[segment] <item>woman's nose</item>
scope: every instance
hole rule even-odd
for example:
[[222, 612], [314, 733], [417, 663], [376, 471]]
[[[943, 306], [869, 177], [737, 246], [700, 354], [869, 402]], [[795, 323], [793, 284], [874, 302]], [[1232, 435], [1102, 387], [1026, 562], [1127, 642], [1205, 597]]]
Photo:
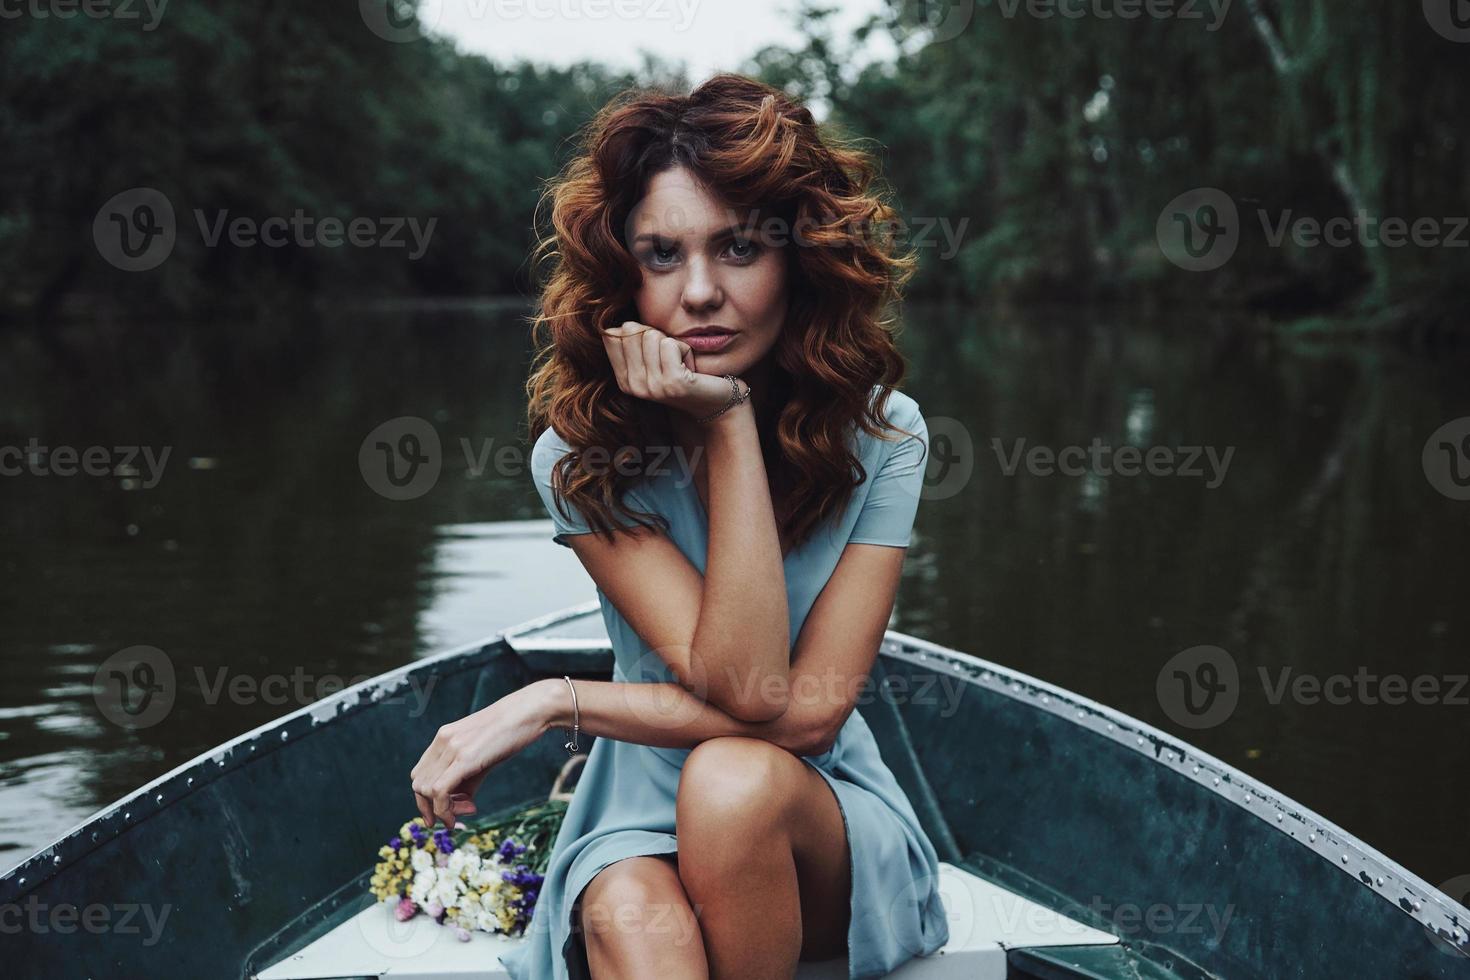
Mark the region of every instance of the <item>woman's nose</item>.
[[718, 307], [723, 300], [723, 291], [716, 272], [708, 261], [702, 258], [695, 258], [688, 263], [682, 301], [686, 309], [693, 311]]

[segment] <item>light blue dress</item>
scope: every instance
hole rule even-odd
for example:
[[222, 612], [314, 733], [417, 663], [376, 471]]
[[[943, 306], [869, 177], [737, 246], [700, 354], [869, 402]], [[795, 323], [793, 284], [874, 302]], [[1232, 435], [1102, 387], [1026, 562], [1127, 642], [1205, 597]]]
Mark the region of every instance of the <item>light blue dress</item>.
[[[937, 856], [904, 792], [882, 759], [873, 734], [858, 710], [853, 710], [828, 753], [803, 757], [831, 785], [842, 810], [852, 862], [851, 917], [848, 939], [849, 978], [883, 976], [915, 955], [929, 955], [949, 941], [946, 914], [939, 897]], [[583, 980], [588, 976], [584, 948], [571, 931], [571, 912], [587, 883], [605, 866], [631, 856], [675, 853], [675, 800], [682, 765], [690, 750], [652, 747], [600, 737], [593, 743], [554, 846], [545, 880], [523, 944], [499, 958], [513, 980]], [[886, 404], [887, 421], [920, 436], [923, 442], [889, 431], [883, 439], [855, 429], [855, 446], [867, 476], [839, 518], [822, 526], [784, 558], [793, 649], [806, 616], [849, 542], [907, 547], [922, 486], [928, 435], [917, 403], [896, 389]], [[644, 477], [626, 492], [633, 508], [667, 516], [672, 540], [702, 574], [707, 558], [707, 520], [690, 473], [671, 458], [658, 474]], [[614, 651], [613, 681], [673, 682], [673, 676], [599, 589], [603, 619]], [[549, 427], [533, 447], [531, 469], [561, 545], [568, 536], [590, 531], [581, 514], [569, 505], [570, 519], [554, 503], [550, 470], [569, 446]]]

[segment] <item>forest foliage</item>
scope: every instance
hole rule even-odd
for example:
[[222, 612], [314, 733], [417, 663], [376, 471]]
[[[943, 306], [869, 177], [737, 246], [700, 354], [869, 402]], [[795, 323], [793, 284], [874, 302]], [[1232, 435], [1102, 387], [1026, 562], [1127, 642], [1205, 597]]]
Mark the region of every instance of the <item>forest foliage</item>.
[[[767, 48], [743, 69], [829, 109], [829, 126], [874, 148], [923, 266], [915, 293], [961, 300], [1136, 301], [1242, 306], [1278, 316], [1452, 317], [1469, 262], [1470, 117], [1455, 103], [1470, 86], [1470, 29], [1429, 16], [1433, 4], [1348, 0], [951, 0], [947, 5], [898, 0], [853, 35], [835, 31], [831, 7], [807, 0], [787, 46]], [[395, 44], [366, 28], [359, 4], [296, 4], [275, 0], [172, 4], [157, 21], [19, 16], [0, 24], [0, 140], [8, 166], [0, 195], [0, 312], [41, 320], [75, 309], [154, 317], [288, 306], [306, 297], [480, 296], [530, 292], [534, 207], [543, 185], [567, 158], [575, 132], [612, 94], [635, 83], [687, 88], [682, 66], [646, 60], [640, 70], [491, 62], [433, 36]], [[396, 221], [434, 222], [420, 255], [403, 247], [220, 247], [210, 229], [298, 216], [370, 219], [379, 233]], [[120, 269], [98, 248], [95, 224], [108, 199], [134, 188], [156, 189], [175, 210], [176, 233], [167, 260], [145, 272]], [[1225, 261], [1199, 272], [1180, 267], [1161, 242], [1173, 200], [1202, 187], [1225, 197], [1236, 212], [1238, 243]], [[1358, 217], [1350, 235], [1314, 241], [1310, 224]], [[1383, 233], [1393, 219], [1416, 231], [1394, 246]]]

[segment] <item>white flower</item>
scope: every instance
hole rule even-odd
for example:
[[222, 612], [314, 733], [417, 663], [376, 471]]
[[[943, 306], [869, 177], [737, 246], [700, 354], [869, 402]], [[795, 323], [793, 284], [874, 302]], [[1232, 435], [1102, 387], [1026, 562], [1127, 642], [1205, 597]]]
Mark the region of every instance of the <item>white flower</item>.
[[426, 905], [432, 899], [437, 882], [437, 877], [436, 869], [431, 868], [416, 872], [410, 887], [410, 898], [421, 907]]
[[478, 855], [473, 852], [461, 849], [453, 852], [448, 858], [447, 869], [450, 873], [469, 881], [471, 874], [479, 869], [480, 861]]
[[411, 853], [411, 865], [416, 874], [420, 874], [428, 871], [433, 871], [435, 867], [433, 856], [423, 849], [414, 849]]
[[446, 908], [451, 908], [457, 905], [464, 890], [464, 883], [457, 876], [443, 875], [435, 883], [431, 892], [431, 898], [437, 901]]

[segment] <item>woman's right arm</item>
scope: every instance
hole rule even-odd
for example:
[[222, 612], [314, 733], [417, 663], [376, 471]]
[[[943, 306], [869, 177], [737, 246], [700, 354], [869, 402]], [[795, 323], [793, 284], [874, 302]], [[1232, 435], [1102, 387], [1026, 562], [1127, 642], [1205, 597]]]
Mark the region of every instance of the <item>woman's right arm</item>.
[[[567, 540], [600, 589], [685, 688], [739, 721], [760, 722], [776, 718], [785, 712], [789, 698], [790, 630], [783, 561], [753, 409], [748, 399], [705, 425], [705, 451], [709, 480], [709, 543], [705, 575], [701, 574], [665, 534], [647, 529], [616, 530], [612, 544], [597, 534], [579, 534]], [[728, 396], [728, 386], [720, 379], [694, 374], [686, 345], [652, 328], [632, 324], [606, 332], [609, 352], [619, 384], [631, 394], [698, 415], [720, 408]]]

